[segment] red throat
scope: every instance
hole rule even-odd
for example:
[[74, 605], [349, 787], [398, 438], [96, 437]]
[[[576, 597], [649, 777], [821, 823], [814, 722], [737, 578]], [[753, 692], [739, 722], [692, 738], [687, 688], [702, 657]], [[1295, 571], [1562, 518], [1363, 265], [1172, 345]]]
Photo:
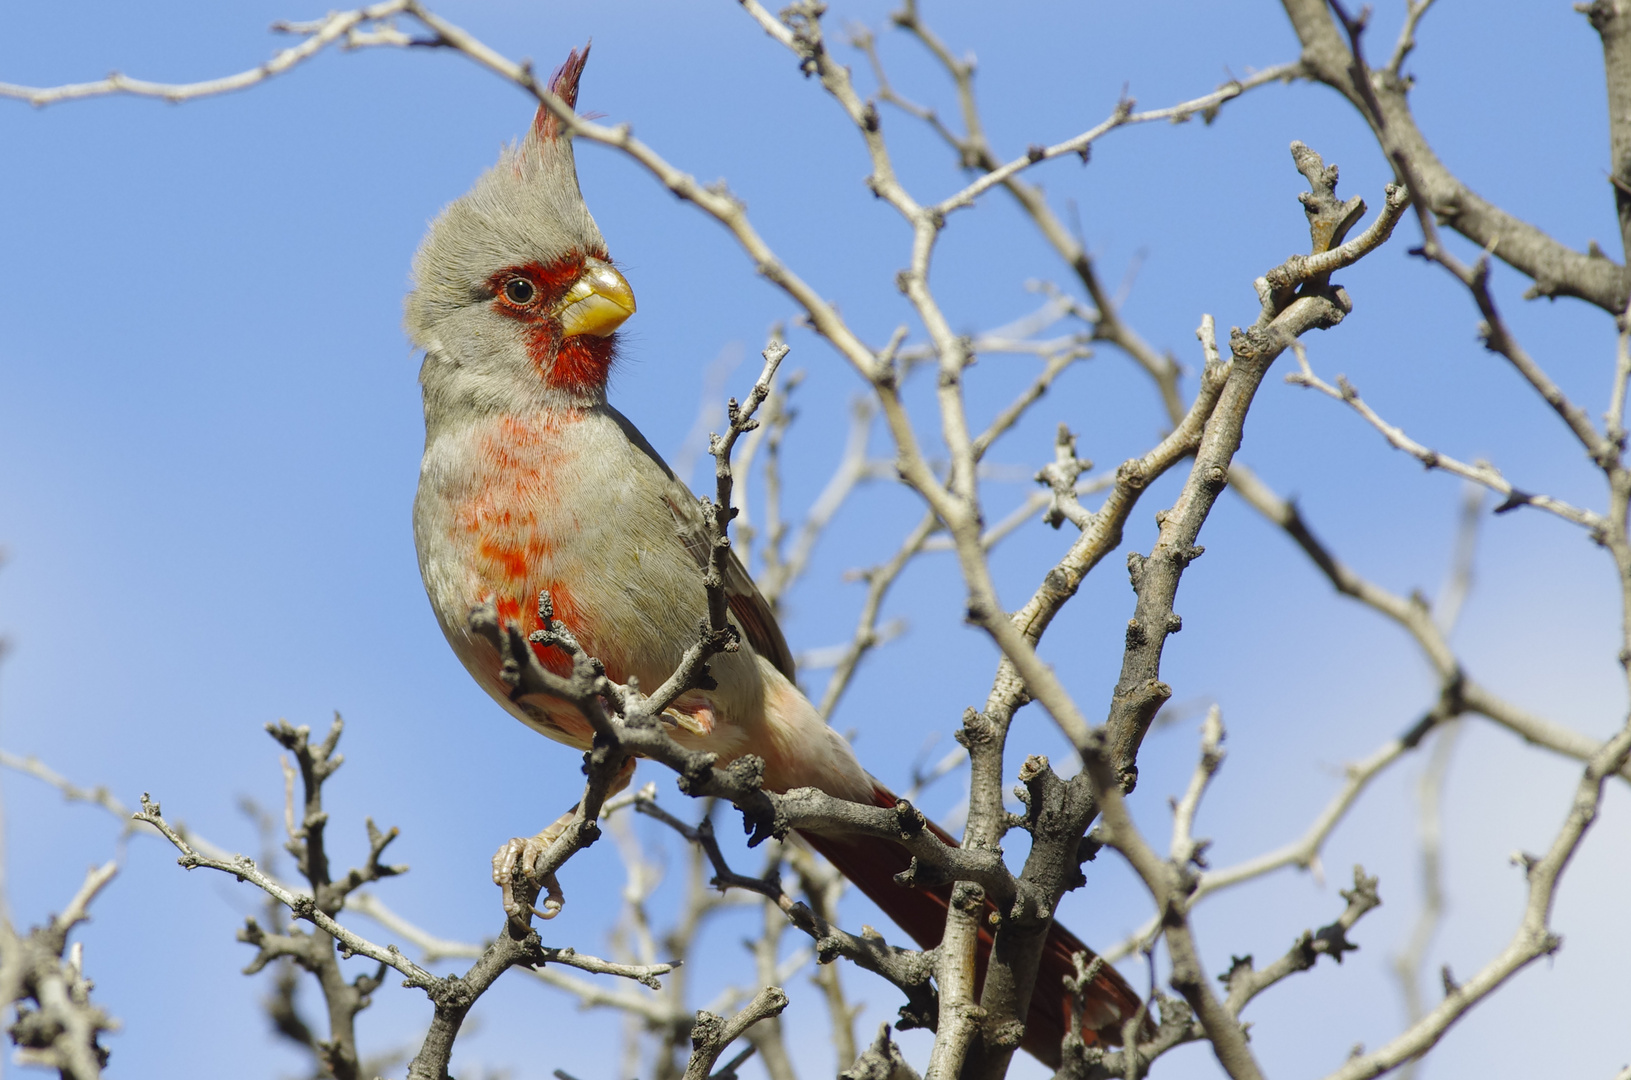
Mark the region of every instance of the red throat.
[[615, 354], [615, 337], [602, 338], [578, 335], [562, 339], [557, 325], [547, 322], [535, 328], [529, 338], [529, 355], [548, 385], [579, 397], [597, 395], [604, 389]]

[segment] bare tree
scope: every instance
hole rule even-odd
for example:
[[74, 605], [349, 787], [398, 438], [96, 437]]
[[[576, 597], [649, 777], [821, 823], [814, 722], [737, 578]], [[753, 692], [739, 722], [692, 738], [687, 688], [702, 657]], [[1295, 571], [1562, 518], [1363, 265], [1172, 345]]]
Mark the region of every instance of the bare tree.
[[[397, 1068], [396, 1047], [364, 1052], [354, 1022], [394, 972], [433, 1007], [422, 1041], [403, 1054], [408, 1077], [440, 1080], [474, 1004], [513, 968], [628, 1018], [629, 1047], [649, 1036], [649, 1065], [631, 1051], [624, 1069], [689, 1080], [734, 1076], [753, 1054], [774, 1080], [800, 1075], [779, 1022], [793, 974], [811, 959], [845, 1077], [1001, 1077], [1010, 1071], [1034, 993], [1086, 995], [1105, 964], [1129, 957], [1148, 980], [1146, 1002], [1109, 1032], [1074, 1019], [1061, 1045], [1042, 1054], [1063, 1077], [1146, 1076], [1170, 1050], [1199, 1041], [1235, 1080], [1266, 1075], [1245, 1009], [1282, 982], [1356, 949], [1356, 924], [1382, 902], [1378, 879], [1357, 865], [1324, 926], [1288, 929], [1289, 948], [1261, 965], [1245, 953], [1221, 972], [1208, 965], [1196, 913], [1205, 898], [1287, 867], [1318, 868], [1329, 838], [1384, 773], [1431, 745], [1419, 813], [1425, 903], [1397, 962], [1407, 1020], [1379, 1046], [1356, 1051], [1328, 1075], [1349, 1080], [1415, 1066], [1463, 1016], [1563, 942], [1551, 918], [1561, 883], [1604, 806], [1605, 788], [1631, 779], [1631, 719], [1606, 738], [1522, 708], [1476, 677], [1450, 642], [1469, 589], [1485, 490], [1499, 498], [1493, 512], [1547, 513], [1608, 554], [1622, 617], [1614, 652], [1631, 680], [1631, 472], [1625, 461], [1626, 380], [1631, 379], [1631, 273], [1595, 247], [1580, 253], [1472, 192], [1435, 153], [1411, 110], [1409, 60], [1431, 0], [1411, 1], [1385, 61], [1366, 12], [1311, 0], [1285, 0], [1300, 55], [1174, 104], [1145, 109], [1125, 96], [1069, 138], [1004, 155], [990, 141], [971, 62], [941, 38], [911, 0], [890, 21], [953, 86], [959, 117], [951, 122], [898, 86], [874, 30], [835, 39], [823, 4], [802, 0], [777, 13], [745, 0], [741, 10], [834, 107], [867, 157], [866, 185], [907, 230], [896, 285], [906, 304], [896, 331], [875, 343], [774, 247], [727, 185], [700, 183], [627, 126], [580, 117], [523, 63], [413, 0], [389, 1], [279, 28], [298, 40], [260, 68], [204, 82], [171, 86], [124, 77], [46, 89], [0, 84], [0, 95], [39, 105], [116, 93], [183, 101], [250, 87], [294, 70], [329, 47], [455, 52], [529, 94], [578, 140], [611, 148], [724, 232], [814, 334], [863, 389], [849, 418], [799, 416], [799, 377], [782, 372], [790, 348], [778, 327], [751, 387], [716, 414], [713, 490], [701, 501], [711, 543], [709, 620], [673, 675], [657, 688], [615, 683], [543, 596], [532, 642], [484, 608], [470, 622], [500, 650], [512, 689], [570, 700], [596, 729], [576, 812], [513, 888], [512, 916], [487, 943], [451, 942], [395, 913], [378, 892], [405, 869], [383, 861], [396, 832], [366, 822], [367, 860], [342, 874], [330, 862], [323, 794], [338, 767], [339, 720], [317, 745], [303, 726], [267, 725], [285, 753], [284, 843], [297, 874], [224, 851], [169, 820], [146, 795], [134, 814], [105, 794], [95, 802], [164, 836], [186, 867], [219, 871], [261, 890], [269, 906], [238, 933], [256, 952], [248, 970], [280, 972], [268, 1009], [280, 1033], [309, 1052], [314, 1076], [365, 1077]], [[1329, 802], [1286, 844], [1227, 866], [1210, 864], [1200, 805], [1224, 763], [1224, 702], [1207, 710], [1188, 785], [1172, 799], [1170, 835], [1154, 842], [1138, 765], [1145, 740], [1177, 690], [1163, 668], [1169, 638], [1184, 626], [1174, 604], [1215, 509], [1229, 490], [1298, 547], [1331, 587], [1403, 629], [1434, 673], [1435, 695], [1409, 727], [1348, 767]], [[832, 717], [862, 666], [902, 628], [888, 619], [892, 589], [911, 565], [935, 550], [954, 556], [965, 617], [999, 653], [984, 699], [944, 726], [959, 742], [895, 807], [862, 806], [809, 788], [768, 792], [757, 759], [719, 760], [676, 743], [659, 718], [681, 694], [706, 684], [709, 659], [736, 646], [723, 586], [733, 542], [774, 606], [810, 571], [815, 544], [856, 492], [873, 483], [899, 483], [922, 511], [891, 557], [859, 573], [866, 587], [852, 637], [805, 663], [833, 668], [819, 706]], [[1255, 309], [1219, 316], [1199, 312], [1190, 363], [1159, 351], [1126, 319], [1087, 247], [1034, 177], [1052, 161], [1088, 161], [1096, 144], [1138, 125], [1216, 119], [1254, 89], [1298, 79], [1327, 85], [1368, 128], [1395, 182], [1343, 199], [1336, 167], [1303, 141], [1290, 142], [1308, 246], [1254, 277]], [[1462, 289], [1483, 341], [1557, 418], [1604, 486], [1588, 505], [1514, 483], [1525, 463], [1461, 460], [1390, 419], [1342, 375], [1327, 377], [1302, 340], [1312, 330], [1336, 330], [1366, 299], [1333, 279], [1389, 244], [1403, 244]], [[1334, 400], [1388, 445], [1469, 485], [1453, 566], [1438, 600], [1397, 594], [1362, 576], [1238, 456], [1253, 404], [1274, 363], [1289, 351], [1287, 381]], [[1507, 943], [1459, 978], [1443, 968], [1441, 1001], [1421, 998], [1420, 974], [1443, 909], [1439, 805], [1457, 731], [1480, 718], [1572, 763], [1578, 778], [1565, 804], [1521, 792], [1551, 831], [1539, 854], [1519, 853], [1526, 898]], [[1102, 473], [1080, 455], [1087, 435], [1062, 416], [1050, 448], [1016, 451], [1034, 459], [1036, 492], [1005, 517], [990, 509], [1000, 477], [989, 452], [1036, 414], [1054, 382], [1100, 347], [1128, 357], [1151, 382], [1165, 429], [1142, 450]], [[0, 925], [0, 980], [17, 1009], [12, 1037], [68, 1077], [98, 1076], [104, 1015], [89, 1005], [65, 937], [112, 871], [104, 868], [51, 925], [26, 938]], [[1033, 316], [975, 333], [932, 283], [940, 245], [973, 206], [1006, 198], [1056, 255]], [[870, 928], [843, 929], [842, 883], [789, 834], [810, 826], [894, 839], [912, 858], [901, 887], [947, 889], [948, 922], [937, 946], [911, 949]], [[1162, 491], [1153, 544], [1124, 554], [1134, 603], [1100, 618], [1125, 627], [1117, 678], [1094, 703], [1043, 649], [1046, 632], [1125, 537], [1143, 494]], [[1609, 387], [1600, 424], [1517, 338], [1490, 283], [1493, 258], [1531, 280], [1529, 295], [1591, 305], [1615, 321], [1597, 366]], [[1103, 848], [1126, 862], [1154, 907], [1148, 922], [1102, 958], [1081, 955], [1063, 987], [1035, 986], [1053, 912]], [[545, 942], [531, 919], [559, 913], [604, 822], [618, 840], [628, 880], [612, 960]], [[1602, 40], [1611, 126], [1612, 190], [1625, 248], [1631, 249], [1631, 10], [1598, 0], [1581, 9]], [[762, 915], [744, 985], [695, 1010], [680, 965], [715, 962], [697, 937], [714, 913], [746, 904]], [[934, 1030], [927, 1057], [910, 1061], [886, 1030], [858, 1042], [839, 959], [898, 990], [901, 1026]], [[690, 851], [683, 903], [665, 932], [647, 907], [659, 870], [626, 820], [631, 812], [665, 823]], [[784, 505], [788, 431], [823, 420], [843, 447], [829, 479], [802, 513]], [[1029, 566], [1020, 603], [1005, 602], [993, 561], [1006, 539], [1041, 522], [1061, 532], [1050, 558]], [[948, 193], [930, 199], [904, 178], [895, 139], [905, 129], [937, 139], [958, 171]], [[945, 842], [914, 803], [921, 788], [967, 764], [969, 798], [960, 843]], [[994, 412], [971, 400], [970, 366], [1000, 353], [1035, 359]], [[614, 781], [632, 756], [668, 769], [690, 804], [646, 788], [613, 798]], [[1016, 736], [1015, 719], [1028, 704], [1058, 728], [1075, 760], [1056, 763]], [[764, 862], [744, 872], [713, 831], [724, 816], [738, 817]], [[546, 670], [530, 646], [542, 640], [573, 657], [569, 676]], [[322, 995], [317, 1021], [296, 1002], [297, 969]], [[6, 758], [72, 795], [77, 789], [39, 765]], [[1456, 254], [1451, 232], [1483, 250], [1472, 262]], [[1286, 171], [1285, 160], [1251, 164], [1266, 179]], [[353, 930], [351, 914], [368, 917], [386, 936]], [[1024, 861], [1004, 859], [1003, 843], [1023, 839]]]

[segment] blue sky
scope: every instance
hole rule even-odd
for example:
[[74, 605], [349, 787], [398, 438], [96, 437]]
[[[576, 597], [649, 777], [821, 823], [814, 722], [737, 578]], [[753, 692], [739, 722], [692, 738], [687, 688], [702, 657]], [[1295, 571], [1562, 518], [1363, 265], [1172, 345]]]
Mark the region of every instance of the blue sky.
[[[176, 106], [126, 99], [0, 113], [0, 628], [12, 645], [0, 673], [0, 744], [134, 802], [142, 791], [225, 846], [257, 848], [237, 801], [282, 798], [269, 719], [323, 726], [340, 709], [349, 762], [328, 793], [339, 858], [361, 857], [363, 815], [404, 830], [395, 852], [414, 871], [380, 891], [393, 906], [444, 936], [476, 939], [498, 926], [486, 860], [504, 838], [533, 831], [576, 797], [578, 757], [512, 723], [470, 682], [440, 638], [418, 582], [408, 518], [422, 436], [414, 357], [398, 326], [409, 261], [426, 223], [523, 131], [532, 109], [520, 93], [452, 54], [335, 52], [250, 92]], [[726, 178], [771, 244], [875, 343], [910, 315], [892, 280], [906, 259], [907, 229], [862, 187], [866, 156], [833, 103], [734, 5], [461, 3], [435, 8], [503, 52], [549, 67], [592, 36], [580, 107], [622, 123], [698, 179]], [[1430, 674], [1402, 634], [1330, 591], [1298, 551], [1235, 498], [1223, 499], [1178, 597], [1185, 630], [1168, 645], [1163, 673], [1180, 703], [1221, 703], [1232, 750], [1200, 823], [1221, 866], [1291, 838], [1337, 787], [1337, 770], [1406, 726], [1432, 699]], [[1251, 279], [1307, 243], [1287, 144], [1301, 138], [1342, 167], [1342, 192], [1379, 204], [1385, 165], [1358, 118], [1328, 89], [1269, 86], [1227, 106], [1216, 123], [1129, 129], [1033, 175], [1075, 217], [1108, 282], [1127, 281], [1125, 316], [1149, 340], [1198, 368], [1193, 330], [1204, 312], [1226, 327], [1255, 317]], [[1440, 155], [1477, 191], [1571, 245], [1618, 252], [1596, 36], [1565, 4], [1434, 8], [1419, 36], [1413, 106]], [[1294, 59], [1296, 42], [1275, 5], [1097, 4], [927, 8], [953, 49], [976, 51], [988, 132], [1001, 154], [1069, 136], [1103, 119], [1124, 89], [1151, 108], [1200, 95], [1234, 74]], [[1598, 479], [1563, 428], [1474, 337], [1476, 310], [1445, 274], [1408, 257], [1417, 227], [1407, 220], [1389, 247], [1342, 275], [1356, 308], [1344, 325], [1306, 342], [1321, 374], [1346, 373], [1382, 414], [1447, 454], [1492, 460], [1522, 487], [1601, 508]], [[257, 1054], [241, 1075], [290, 1075], [298, 1060], [267, 1036], [233, 931], [257, 901], [234, 882], [179, 871], [159, 843], [137, 839], [83, 934], [100, 1001], [127, 1026], [113, 1041], [115, 1075], [216, 1076], [228, 1055]], [[1419, 759], [1383, 780], [1330, 842], [1327, 883], [1288, 872], [1210, 901], [1198, 926], [1213, 971], [1247, 951], [1264, 960], [1335, 915], [1353, 862], [1381, 875], [1385, 904], [1355, 934], [1363, 951], [1289, 982], [1251, 1007], [1255, 1045], [1272, 1074], [1322, 1072], [1397, 1030], [1400, 1008], [1386, 968], [1416, 914], [1411, 798]], [[579, 148], [586, 200], [639, 298], [612, 398], [670, 458], [685, 449], [709, 365], [726, 349], [752, 351], [791, 310], [719, 229], [611, 151]], [[1624, 716], [1609, 560], [1565, 522], [1521, 511], [1484, 521], [1476, 587], [1454, 641], [1476, 676], [1524, 706], [1600, 736]], [[1392, 451], [1342, 405], [1270, 378], [1254, 408], [1241, 458], [1303, 510], [1344, 559], [1389, 589], [1435, 591], [1449, 562], [1460, 488]], [[1554, 922], [1566, 945], [1450, 1032], [1430, 1072], [1613, 1074], [1631, 1055], [1617, 1028], [1631, 929], [1609, 917], [1631, 886], [1631, 802], [1619, 785], [1563, 888]], [[125, 73], [185, 81], [251, 68], [283, 43], [266, 26], [321, 13], [262, 2], [196, 2], [0, 6], [0, 80], [41, 85]], [[1470, 975], [1506, 941], [1523, 898], [1508, 852], [1542, 848], [1561, 821], [1577, 772], [1475, 719], [1456, 756], [1446, 806], [1451, 916], [1429, 963]], [[866, 666], [835, 721], [881, 779], [902, 786], [920, 749], [984, 696], [995, 660], [987, 641], [962, 625], [955, 565], [929, 555], [902, 579], [889, 608], [912, 628]], [[1067, 375], [991, 459], [1024, 476], [1045, 460], [1060, 420], [1102, 466], [1144, 451], [1164, 425], [1155, 394], [1123, 356], [1105, 350]], [[455, 1065], [611, 1078], [616, 1020], [514, 977], [485, 999]], [[1068, 276], [1011, 207], [995, 196], [952, 219], [931, 281], [958, 329], [989, 328], [1032, 310], [1026, 280]], [[62, 905], [85, 869], [115, 852], [116, 825], [23, 777], [4, 776], [7, 883], [15, 919], [27, 923]], [[907, 491], [878, 484], [860, 492], [823, 542], [785, 617], [795, 650], [844, 640], [863, 592], [843, 574], [888, 555], [921, 511]], [[1578, 303], [1524, 303], [1520, 276], [1498, 265], [1496, 294], [1527, 347], [1594, 417], [1606, 407], [1615, 344], [1611, 321]], [[1092, 716], [1107, 702], [1133, 597], [1112, 557], [1050, 632], [1044, 651]], [[787, 453], [792, 507], [817, 493], [841, 451], [840, 411], [860, 386], [830, 349], [795, 329], [788, 366], [809, 372]], [[570, 864], [568, 906], [545, 940], [600, 952], [621, 878], [609, 843]], [[1112, 859], [1100, 859], [1063, 916], [1087, 940], [1110, 944], [1148, 916], [1144, 894]], [[875, 2], [835, 5], [827, 24], [873, 26], [898, 90], [955, 116], [951, 88]], [[1197, 709], [1147, 741], [1135, 809], [1158, 838], [1195, 758]], [[884, 124], [909, 187], [935, 199], [962, 186], [949, 154], [914, 122], [886, 109]], [[995, 561], [1005, 600], [1017, 605], [1069, 538], [1036, 526], [1010, 540]], [[361, 1021], [364, 1044], [381, 1049], [423, 1029], [423, 1000], [391, 987]], [[987, 416], [1030, 376], [1032, 360], [996, 356], [973, 369], [972, 408]], [[789, 1024], [809, 1076], [824, 1073], [817, 993], [798, 976]], [[722, 981], [748, 977], [743, 920], [713, 932], [721, 972], [698, 976], [700, 1005]], [[853, 974], [864, 1034], [894, 1011], [892, 991]], [[1173, 478], [1145, 495], [1126, 547], [1147, 550]], [[1014, 751], [1067, 754], [1035, 710], [1018, 724]], [[1195, 1046], [1168, 1059], [1165, 1076], [1216, 1075], [1211, 1057]], [[1025, 496], [1027, 484], [999, 481], [988, 492], [994, 516]], [[957, 778], [925, 800], [939, 814], [958, 803]], [[725, 392], [744, 394], [754, 372], [743, 363]], [[1377, 15], [1388, 44], [1402, 4]], [[861, 56], [834, 44], [869, 87]]]

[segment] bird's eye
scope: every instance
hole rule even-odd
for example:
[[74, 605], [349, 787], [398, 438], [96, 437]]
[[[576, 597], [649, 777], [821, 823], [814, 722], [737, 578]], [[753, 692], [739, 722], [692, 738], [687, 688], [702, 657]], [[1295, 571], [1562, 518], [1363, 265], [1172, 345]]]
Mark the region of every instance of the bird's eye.
[[504, 285], [504, 294], [509, 301], [517, 305], [523, 306], [529, 304], [534, 298], [536, 291], [534, 285], [528, 280], [524, 278], [513, 278]]

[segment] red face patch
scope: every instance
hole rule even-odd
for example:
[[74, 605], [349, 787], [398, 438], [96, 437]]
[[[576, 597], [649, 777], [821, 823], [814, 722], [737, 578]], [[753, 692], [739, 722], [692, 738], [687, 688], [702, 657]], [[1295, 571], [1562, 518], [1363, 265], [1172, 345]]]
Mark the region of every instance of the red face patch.
[[[563, 337], [559, 320], [553, 315], [565, 295], [583, 272], [584, 255], [572, 254], [548, 266], [536, 263], [507, 268], [491, 276], [487, 282], [494, 295], [493, 306], [499, 313], [528, 325], [528, 354], [541, 377], [551, 386], [576, 395], [588, 395], [603, 389], [616, 351], [615, 335], [603, 338], [584, 335]], [[606, 260], [605, 252], [595, 252], [594, 257]]]

